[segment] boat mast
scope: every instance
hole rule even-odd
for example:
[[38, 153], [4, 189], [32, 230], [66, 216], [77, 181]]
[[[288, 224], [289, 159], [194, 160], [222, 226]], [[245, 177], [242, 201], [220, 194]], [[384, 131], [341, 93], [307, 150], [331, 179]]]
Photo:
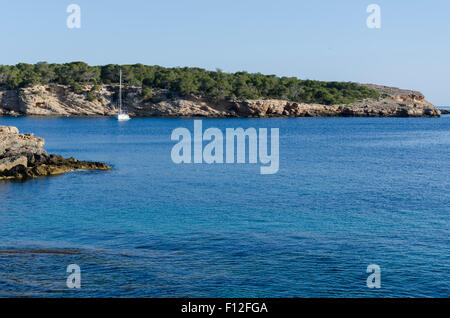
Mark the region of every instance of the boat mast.
[[119, 92], [119, 114], [121, 113], [122, 105], [122, 71], [120, 68], [120, 75]]

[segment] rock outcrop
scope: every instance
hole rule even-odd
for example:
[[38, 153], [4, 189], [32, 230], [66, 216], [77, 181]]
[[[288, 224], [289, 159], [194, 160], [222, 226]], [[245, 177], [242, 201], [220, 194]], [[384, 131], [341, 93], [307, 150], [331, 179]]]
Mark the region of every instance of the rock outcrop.
[[[333, 105], [307, 104], [281, 100], [215, 100], [199, 96], [177, 96], [167, 90], [152, 90], [152, 97], [144, 96], [141, 88], [131, 87], [124, 89], [124, 102], [131, 116], [140, 117], [158, 116], [165, 117], [311, 117], [328, 116], [389, 117], [439, 117], [441, 113], [435, 106], [425, 100], [424, 96], [419, 92], [369, 84], [360, 84], [380, 92], [380, 99], [368, 99], [350, 104]], [[75, 93], [67, 86], [55, 85], [42, 85], [16, 90], [0, 90], [0, 115], [11, 116], [114, 116], [117, 112], [117, 97], [118, 87], [105, 85], [97, 87], [89, 86], [84, 86], [82, 91]]]
[[0, 179], [27, 179], [42, 176], [56, 175], [79, 169], [84, 169], [107, 170], [111, 169], [107, 164], [95, 162], [79, 161], [73, 158], [66, 159], [58, 155], [48, 154], [44, 149], [44, 139], [32, 136], [34, 134], [20, 134], [17, 128], [11, 127], [0, 126]]

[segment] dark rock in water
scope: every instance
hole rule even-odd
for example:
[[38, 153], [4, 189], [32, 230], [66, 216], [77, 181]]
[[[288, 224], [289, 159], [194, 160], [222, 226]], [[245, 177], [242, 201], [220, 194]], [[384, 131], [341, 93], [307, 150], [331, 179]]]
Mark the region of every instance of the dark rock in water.
[[450, 114], [450, 110], [444, 109], [439, 109], [442, 115], [446, 115]]
[[79, 161], [73, 158], [65, 158], [59, 155], [49, 154], [43, 149], [44, 143], [44, 139], [35, 137], [31, 134], [26, 135], [20, 134], [17, 128], [11, 127], [0, 126], [0, 179], [26, 179], [45, 176], [57, 175], [76, 170], [84, 169], [95, 170], [108, 170], [112, 169], [106, 164], [97, 162]]

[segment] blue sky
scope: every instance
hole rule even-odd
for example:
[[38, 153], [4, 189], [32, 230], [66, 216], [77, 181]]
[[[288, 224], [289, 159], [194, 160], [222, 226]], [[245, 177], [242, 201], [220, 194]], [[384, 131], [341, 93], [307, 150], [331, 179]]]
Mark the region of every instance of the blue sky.
[[[57, 62], [83, 61], [95, 65], [113, 63], [125, 64], [136, 63], [167, 66], [196, 66], [214, 70], [219, 68], [230, 73], [241, 70], [313, 79], [378, 83], [422, 91], [430, 101], [438, 105], [450, 105], [450, 0], [418, 1], [347, 0], [343, 1], [323, 0], [308, 1], [294, 0], [230, 0], [226, 1], [212, 0], [129, 0], [125, 1], [87, 0], [23, 0], [3, 2], [0, 8], [0, 28], [2, 32], [0, 44], [0, 64], [33, 63], [40, 61]], [[366, 7], [373, 2], [381, 7], [382, 29], [368, 29]], [[68, 29], [66, 7], [73, 3], [81, 6], [81, 29]]]

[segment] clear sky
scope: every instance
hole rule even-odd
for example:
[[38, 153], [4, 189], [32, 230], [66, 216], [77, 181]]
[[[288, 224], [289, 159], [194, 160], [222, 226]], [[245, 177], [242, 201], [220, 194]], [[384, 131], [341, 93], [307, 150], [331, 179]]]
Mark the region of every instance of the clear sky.
[[[113, 63], [124, 64], [138, 63], [167, 66], [195, 66], [213, 70], [219, 68], [230, 73], [241, 70], [322, 80], [350, 81], [381, 84], [422, 91], [430, 101], [438, 105], [450, 105], [450, 0], [417, 1], [413, 0], [308, 0], [226, 0], [128, 0], [124, 1], [106, 0], [31, 0], [9, 1], [3, 0], [0, 7], [0, 64], [33, 63], [40, 61], [57, 62], [84, 61], [92, 65]], [[73, 3], [81, 6], [81, 29], [69, 29], [66, 24], [68, 5]], [[381, 6], [381, 29], [368, 29], [366, 7], [373, 3]]]

